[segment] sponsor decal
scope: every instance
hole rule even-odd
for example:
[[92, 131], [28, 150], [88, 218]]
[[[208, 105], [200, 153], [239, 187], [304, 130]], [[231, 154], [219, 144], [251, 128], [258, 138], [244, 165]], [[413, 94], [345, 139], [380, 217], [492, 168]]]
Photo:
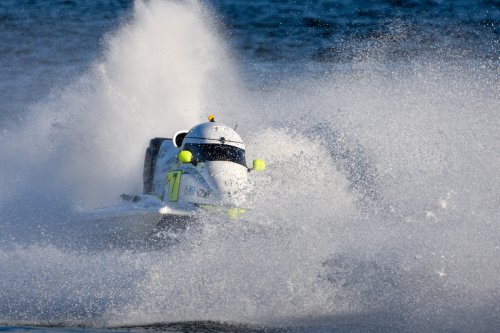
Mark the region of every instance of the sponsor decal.
[[197, 196], [205, 198], [209, 196], [210, 195], [210, 191], [208, 190], [202, 189], [204, 188], [199, 188], [196, 193]]
[[190, 196], [194, 195], [195, 191], [195, 187], [191, 186], [185, 186], [184, 191], [184, 195], [189, 196]]

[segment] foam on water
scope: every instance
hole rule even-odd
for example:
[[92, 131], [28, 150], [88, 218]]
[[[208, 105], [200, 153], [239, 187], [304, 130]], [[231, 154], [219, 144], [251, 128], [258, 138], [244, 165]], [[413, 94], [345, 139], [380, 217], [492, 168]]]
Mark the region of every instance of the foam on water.
[[[207, 9], [194, 2], [154, 2], [149, 5], [137, 2], [132, 20], [107, 38], [104, 60], [95, 63], [89, 73], [46, 103], [34, 106], [28, 121], [24, 128], [5, 133], [2, 148], [2, 188], [9, 188], [9, 193], [2, 193], [2, 203], [27, 188], [29, 193], [39, 188], [40, 192], [52, 191], [55, 186], [51, 184], [32, 186], [27, 182], [40, 182], [40, 174], [53, 173], [52, 177], [63, 187], [73, 187], [68, 195], [78, 194], [85, 206], [107, 203], [120, 191], [129, 191], [134, 184], [138, 187], [142, 164], [140, 157], [151, 136], [170, 136], [179, 128], [186, 128], [204, 119], [207, 105], [222, 105], [225, 94], [230, 92], [233, 79], [230, 60], [226, 54], [224, 46], [214, 33]], [[53, 197], [55, 193], [48, 193], [48, 197]]]
[[[154, 2], [136, 4], [133, 19], [108, 38], [102, 61], [97, 62], [87, 74], [47, 103], [34, 106], [31, 118], [24, 127], [3, 134], [0, 152], [3, 235], [0, 250], [0, 323], [13, 324], [116, 326], [199, 320], [219, 320], [280, 326], [333, 327], [418, 331], [491, 331], [500, 327], [499, 281], [500, 263], [499, 195], [500, 134], [498, 66], [494, 64], [419, 62], [405, 68], [367, 57], [345, 70], [333, 70], [319, 77], [304, 75], [260, 89], [245, 90], [213, 26], [208, 9], [196, 2]], [[71, 209], [112, 203], [117, 194], [140, 189], [142, 154], [149, 137], [166, 135], [199, 122], [214, 111], [219, 119], [236, 125], [247, 143], [248, 159], [265, 158], [269, 170], [252, 176], [257, 189], [254, 208], [241, 223], [207, 216], [200, 229], [189, 230], [181, 244], [163, 251], [126, 251], [80, 252], [49, 241], [54, 222], [62, 219]]]

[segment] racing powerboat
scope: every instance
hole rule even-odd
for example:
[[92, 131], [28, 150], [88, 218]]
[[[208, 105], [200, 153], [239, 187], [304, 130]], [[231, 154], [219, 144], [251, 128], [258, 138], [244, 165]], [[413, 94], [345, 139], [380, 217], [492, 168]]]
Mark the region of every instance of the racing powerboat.
[[143, 194], [121, 194], [122, 202], [115, 206], [95, 210], [87, 218], [92, 221], [92, 227], [86, 229], [87, 235], [90, 230], [92, 241], [110, 245], [142, 243], [156, 235], [167, 235], [181, 231], [193, 220], [203, 214], [215, 211], [235, 220], [245, 213], [248, 207], [251, 190], [248, 180], [248, 174], [252, 171], [263, 171], [266, 167], [265, 161], [258, 159], [253, 161], [253, 166], [249, 169], [246, 164], [244, 143], [236, 131], [230, 127], [221, 123], [216, 123], [212, 114], [207, 122], [199, 124], [188, 130], [179, 131], [171, 138], [154, 138], [150, 140], [149, 146], [146, 150], [143, 175]]

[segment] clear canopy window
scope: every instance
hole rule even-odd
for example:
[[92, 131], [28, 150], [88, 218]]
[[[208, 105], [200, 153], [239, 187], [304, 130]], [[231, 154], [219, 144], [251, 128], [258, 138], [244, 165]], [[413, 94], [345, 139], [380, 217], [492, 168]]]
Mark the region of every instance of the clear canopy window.
[[193, 155], [193, 162], [218, 161], [228, 161], [240, 164], [246, 167], [245, 153], [244, 149], [228, 145], [220, 144], [204, 144], [186, 143], [183, 149], [190, 151]]

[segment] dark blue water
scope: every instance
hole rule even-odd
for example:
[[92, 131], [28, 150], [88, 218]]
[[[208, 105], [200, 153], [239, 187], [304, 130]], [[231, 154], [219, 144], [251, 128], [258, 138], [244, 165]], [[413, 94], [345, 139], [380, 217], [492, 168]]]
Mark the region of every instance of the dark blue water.
[[[130, 331], [223, 332], [492, 332], [500, 330], [499, 178], [500, 1], [342, 1], [214, 0], [205, 2], [161, 1], [140, 2], [109, 0], [85, 1], [1, 0], [0, 11], [0, 331], [47, 332], [126, 332]], [[60, 235], [59, 223], [69, 221], [75, 211], [112, 204], [118, 194], [139, 189], [143, 150], [150, 137], [166, 135], [204, 120], [208, 112], [238, 125], [250, 151], [267, 159], [270, 171], [257, 180], [257, 207], [246, 225], [227, 225], [209, 220], [204, 235], [172, 251], [147, 252], [127, 250], [95, 251], [68, 246], [61, 239], [86, 238], [85, 233]]]
[[[261, 71], [314, 63], [348, 63], [368, 57], [377, 57], [389, 62], [409, 62], [419, 59], [437, 58], [444, 61], [457, 60], [477, 60], [498, 62], [500, 52], [498, 47], [500, 12], [498, 1], [254, 1], [236, 1], [210, 0], [221, 33], [231, 44], [231, 51], [237, 55], [241, 64]], [[131, 16], [133, 1], [56, 1], [48, 3], [44, 1], [4, 1], [0, 5], [0, 52], [2, 59], [0, 66], [0, 95], [4, 96], [1, 110], [2, 120], [23, 118], [27, 106], [44, 98], [53, 89], [58, 89], [86, 70], [102, 50], [102, 43], [107, 33], [115, 30]]]
[[470, 2], [466, 1], [276, 1], [214, 1], [215, 6], [222, 15], [237, 48], [248, 57], [271, 61], [319, 61], [348, 62], [380, 43], [384, 42], [388, 60], [407, 61], [424, 55], [438, 56], [446, 51], [448, 57], [491, 58], [497, 60], [498, 50], [490, 42], [498, 38], [498, 3], [487, 1]]

